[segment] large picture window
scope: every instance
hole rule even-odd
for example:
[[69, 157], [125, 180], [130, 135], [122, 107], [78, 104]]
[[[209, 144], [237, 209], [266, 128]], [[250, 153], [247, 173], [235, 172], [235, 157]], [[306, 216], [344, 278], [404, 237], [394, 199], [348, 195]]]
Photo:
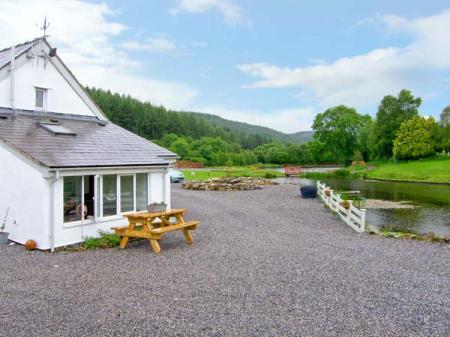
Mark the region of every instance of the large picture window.
[[67, 223], [91, 219], [119, 215], [125, 212], [146, 210], [148, 202], [148, 173], [137, 173], [139, 174], [120, 175], [110, 174], [99, 176], [90, 175], [82, 176], [68, 176], [63, 178], [63, 206], [64, 222]]
[[148, 183], [147, 179], [148, 175], [147, 173], [138, 173], [140, 174], [136, 174], [136, 210], [138, 211], [142, 211], [147, 209], [148, 201]]
[[103, 199], [103, 216], [109, 216], [117, 214], [117, 175], [103, 175], [103, 186], [102, 190], [103, 196], [102, 201]]
[[133, 211], [134, 209], [134, 176], [132, 175], [130, 176], [121, 176], [120, 178], [121, 194], [120, 192], [121, 208], [121, 212], [126, 212]]
[[64, 205], [63, 204], [64, 212], [64, 222], [70, 222], [77, 221], [81, 220], [81, 212], [79, 211], [82, 203], [82, 176], [75, 176], [73, 177], [64, 177], [64, 199], [63, 197]]
[[64, 202], [63, 206], [64, 222], [73, 222], [83, 220], [89, 217], [94, 217], [94, 176], [69, 176], [63, 178], [63, 202]]

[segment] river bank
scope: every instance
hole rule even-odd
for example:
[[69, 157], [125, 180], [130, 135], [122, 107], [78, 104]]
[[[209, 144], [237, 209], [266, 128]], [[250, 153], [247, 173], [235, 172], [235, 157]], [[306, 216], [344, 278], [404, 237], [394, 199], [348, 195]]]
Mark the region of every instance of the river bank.
[[366, 178], [388, 181], [417, 182], [435, 183], [444, 184], [450, 184], [450, 156], [440, 156], [434, 158], [418, 160], [417, 161], [397, 162], [373, 163], [374, 168], [358, 170], [354, 172], [359, 174], [363, 173]]

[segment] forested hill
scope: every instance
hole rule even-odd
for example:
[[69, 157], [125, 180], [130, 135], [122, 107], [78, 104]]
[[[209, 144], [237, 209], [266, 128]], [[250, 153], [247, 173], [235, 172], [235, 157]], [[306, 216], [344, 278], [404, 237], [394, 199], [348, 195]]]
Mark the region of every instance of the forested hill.
[[172, 133], [181, 136], [185, 136], [197, 139], [204, 137], [219, 137], [228, 142], [237, 142], [245, 149], [253, 149], [274, 140], [287, 143], [304, 143], [312, 139], [312, 131], [302, 132], [290, 135], [265, 127], [227, 120], [214, 115], [191, 112], [174, 111], [168, 110], [161, 106], [155, 106], [147, 102], [142, 102], [132, 97], [94, 88], [86, 88], [91, 96], [111, 121], [147, 139], [160, 140], [164, 134]]
[[223, 118], [216, 115], [200, 113], [194, 113], [198, 116], [205, 119], [216, 126], [229, 130], [251, 134], [257, 134], [268, 137], [274, 140], [282, 142], [302, 144], [312, 140], [313, 131], [301, 131], [296, 133], [290, 134], [283, 133], [273, 129], [266, 127], [235, 121], [228, 120]]

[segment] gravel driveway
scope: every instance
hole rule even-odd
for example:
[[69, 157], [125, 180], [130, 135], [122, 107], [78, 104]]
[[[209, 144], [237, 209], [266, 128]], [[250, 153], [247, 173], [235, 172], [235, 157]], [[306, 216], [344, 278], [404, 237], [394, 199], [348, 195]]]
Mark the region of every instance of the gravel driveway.
[[0, 247], [0, 336], [446, 336], [450, 336], [450, 245], [391, 239], [356, 233], [340, 221], [317, 200], [300, 199], [294, 185], [269, 186], [257, 191], [229, 192], [184, 191], [177, 184], [173, 189], [173, 207], [188, 208], [188, 218], [200, 220], [202, 225], [194, 233], [194, 246], [186, 246], [181, 233], [170, 233], [162, 241], [160, 255], [153, 255], [147, 241], [132, 242], [126, 250], [112, 249], [83, 252], [64, 252], [52, 254], [37, 251], [28, 252], [18, 245]]

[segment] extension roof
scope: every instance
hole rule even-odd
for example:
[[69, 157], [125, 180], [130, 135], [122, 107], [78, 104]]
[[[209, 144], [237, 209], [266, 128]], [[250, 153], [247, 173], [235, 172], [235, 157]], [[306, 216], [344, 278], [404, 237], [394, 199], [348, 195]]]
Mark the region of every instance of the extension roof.
[[[0, 108], [0, 141], [8, 145], [39, 164], [49, 168], [111, 167], [122, 166], [139, 166], [168, 165], [170, 160], [178, 158], [176, 154], [167, 150], [108, 121], [102, 121], [94, 117], [86, 117], [47, 112], [41, 113], [34, 111], [17, 110], [15, 114], [11, 108]], [[52, 129], [59, 130], [69, 129], [70, 133], [51, 132]], [[49, 128], [42, 124], [62, 126], [63, 127]]]

